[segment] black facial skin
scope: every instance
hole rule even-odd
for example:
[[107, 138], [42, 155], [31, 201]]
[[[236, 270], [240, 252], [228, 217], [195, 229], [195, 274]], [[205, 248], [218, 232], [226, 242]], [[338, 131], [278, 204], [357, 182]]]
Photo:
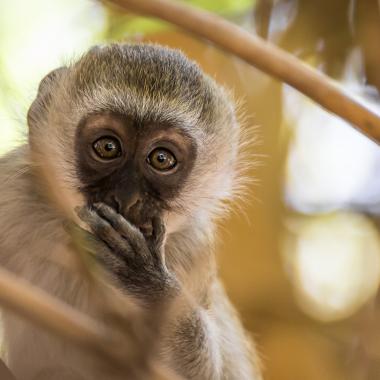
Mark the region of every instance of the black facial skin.
[[[95, 255], [122, 283], [129, 291], [144, 298], [155, 297], [168, 289], [172, 289], [175, 282], [166, 269], [164, 262], [163, 242], [165, 235], [165, 229], [162, 220], [162, 212], [170, 209], [169, 203], [178, 193], [192, 169], [196, 154], [196, 149], [193, 140], [173, 126], [148, 123], [141, 125], [124, 116], [107, 113], [92, 115], [82, 121], [78, 128], [76, 139], [78, 174], [84, 186], [80, 189], [87, 200], [87, 206], [77, 212], [79, 217], [89, 225], [93, 235], [86, 238], [98, 242]], [[168, 157], [170, 165], [161, 169], [159, 160], [163, 159], [162, 152]], [[121, 149], [110, 158], [105, 149], [111, 141], [110, 149]]]
[[[196, 154], [194, 141], [174, 127], [165, 125], [158, 125], [153, 123], [139, 124], [124, 116], [105, 113], [92, 115], [85, 119], [79, 126], [76, 141], [78, 171], [79, 177], [84, 185], [81, 190], [90, 205], [97, 202], [103, 202], [112, 207], [135, 225], [142, 227], [150, 223], [152, 216], [161, 214], [163, 210], [169, 210], [168, 201], [172, 200], [181, 189], [192, 168]], [[121, 145], [121, 155], [111, 160], [103, 160], [95, 152], [93, 144], [104, 136], [116, 139]], [[157, 148], [162, 148], [173, 153], [177, 162], [173, 169], [161, 171], [155, 169], [153, 165], [149, 163], [149, 155]]]

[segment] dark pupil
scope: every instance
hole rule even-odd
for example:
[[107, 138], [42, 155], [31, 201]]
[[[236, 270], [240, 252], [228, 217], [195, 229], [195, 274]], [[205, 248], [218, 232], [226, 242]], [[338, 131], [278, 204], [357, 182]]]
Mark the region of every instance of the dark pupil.
[[162, 152], [158, 154], [157, 159], [160, 163], [164, 163], [165, 162], [167, 158], [165, 153]]
[[113, 159], [120, 156], [121, 154], [121, 149], [120, 145], [118, 141], [110, 137], [105, 137], [96, 141], [93, 146], [97, 155], [102, 158], [105, 159]]
[[113, 142], [108, 142], [107, 144], [106, 142], [105, 149], [105, 150], [109, 152], [115, 149], [115, 146]]
[[169, 151], [165, 149], [161, 148], [157, 148], [150, 155], [149, 154], [148, 161], [155, 169], [163, 171], [172, 169], [176, 166], [177, 162], [175, 156]]

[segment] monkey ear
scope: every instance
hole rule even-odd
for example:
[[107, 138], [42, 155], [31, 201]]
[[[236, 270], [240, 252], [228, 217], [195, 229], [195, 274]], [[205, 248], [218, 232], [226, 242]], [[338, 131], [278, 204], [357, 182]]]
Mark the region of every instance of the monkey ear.
[[51, 100], [52, 91], [53, 91], [56, 84], [62, 76], [68, 69], [67, 67], [61, 67], [52, 71], [43, 78], [40, 83], [38, 89], [37, 96], [30, 107], [27, 116], [27, 121], [29, 128], [32, 128], [34, 124], [35, 124], [42, 120], [44, 117]]

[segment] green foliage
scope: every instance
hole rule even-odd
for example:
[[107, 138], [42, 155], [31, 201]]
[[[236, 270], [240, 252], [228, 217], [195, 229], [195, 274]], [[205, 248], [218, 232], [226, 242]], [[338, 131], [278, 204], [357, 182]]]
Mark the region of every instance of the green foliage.
[[108, 12], [108, 26], [105, 34], [107, 39], [114, 40], [122, 40], [127, 37], [130, 36], [142, 35], [156, 32], [167, 29], [169, 26], [168, 24], [162, 21], [156, 19], [143, 17], [120, 13], [109, 7]]
[[[111, 7], [108, 9], [109, 21], [109, 26], [107, 34], [107, 38], [119, 40], [131, 35], [148, 34], [167, 29], [171, 27], [168, 23], [152, 18], [141, 17], [128, 14], [121, 14], [118, 10]], [[177, 1], [181, 1], [190, 5], [227, 17], [246, 12], [253, 7], [255, 0], [175, 0]]]
[[240, 13], [248, 10], [254, 5], [255, 1], [253, 0], [189, 0], [185, 2], [195, 6], [209, 11], [214, 12], [225, 15]]

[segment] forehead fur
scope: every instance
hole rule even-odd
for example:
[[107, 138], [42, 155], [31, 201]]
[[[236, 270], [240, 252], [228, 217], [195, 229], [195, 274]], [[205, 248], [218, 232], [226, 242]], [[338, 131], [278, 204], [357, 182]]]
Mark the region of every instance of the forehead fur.
[[[198, 66], [176, 50], [164, 48], [156, 45], [127, 45], [114, 44], [101, 47], [96, 47], [92, 49], [78, 62], [74, 65], [71, 76], [74, 89], [75, 97], [84, 108], [97, 111], [102, 108], [128, 114], [137, 121], [163, 121], [189, 123], [193, 124], [208, 120], [213, 112], [214, 92], [211, 84], [201, 71]], [[91, 99], [96, 99], [96, 104], [91, 103]]]

